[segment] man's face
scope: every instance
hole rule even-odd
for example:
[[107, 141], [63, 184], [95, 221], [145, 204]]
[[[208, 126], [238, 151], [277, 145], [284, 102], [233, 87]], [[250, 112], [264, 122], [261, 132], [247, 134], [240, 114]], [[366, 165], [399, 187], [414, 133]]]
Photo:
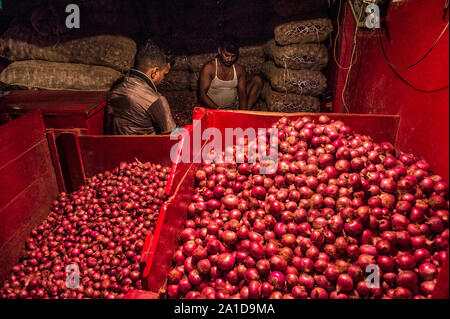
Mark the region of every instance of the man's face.
[[218, 53], [219, 53], [219, 57], [221, 61], [225, 66], [230, 67], [235, 63], [237, 59], [237, 55], [233, 53], [231, 53], [225, 50], [223, 50], [219, 48]]
[[168, 65], [162, 68], [156, 68], [151, 71], [150, 76], [153, 82], [156, 86], [160, 84], [164, 81], [165, 76], [169, 73], [170, 69], [170, 64], [166, 64]]

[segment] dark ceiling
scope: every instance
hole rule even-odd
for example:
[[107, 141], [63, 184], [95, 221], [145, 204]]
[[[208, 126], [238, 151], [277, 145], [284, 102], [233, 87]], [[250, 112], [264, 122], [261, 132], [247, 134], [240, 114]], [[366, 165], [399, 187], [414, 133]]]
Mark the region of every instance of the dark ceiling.
[[[9, 28], [8, 36], [22, 37], [29, 41], [35, 41], [41, 44], [47, 44], [64, 41], [88, 35], [101, 34], [118, 34], [131, 37], [139, 44], [151, 39], [170, 52], [176, 54], [191, 54], [215, 51], [219, 40], [224, 37], [233, 37], [242, 45], [254, 45], [261, 44], [273, 37], [273, 30], [275, 26], [286, 22], [328, 16], [328, 0], [130, 0], [31, 0], [27, 1], [3, 0], [3, 7], [0, 11], [0, 29], [2, 33]], [[65, 8], [70, 3], [79, 4], [81, 29], [66, 29], [65, 24], [66, 13]], [[10, 32], [12, 26], [19, 26], [21, 31]]]

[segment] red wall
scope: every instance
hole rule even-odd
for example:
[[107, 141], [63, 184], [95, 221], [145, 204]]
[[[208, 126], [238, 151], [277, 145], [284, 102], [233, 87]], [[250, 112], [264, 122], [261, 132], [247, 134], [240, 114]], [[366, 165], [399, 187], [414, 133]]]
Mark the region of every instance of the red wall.
[[[347, 109], [343, 105], [341, 95], [347, 72], [338, 68], [331, 55], [329, 73], [329, 86], [334, 92], [334, 112], [397, 114], [401, 116], [396, 144], [399, 150], [413, 153], [427, 160], [436, 173], [449, 180], [449, 89], [434, 93], [424, 93], [414, 90], [399, 79], [389, 67], [383, 56], [376, 33], [365, 29], [359, 29], [357, 36], [356, 63], [351, 70], [345, 96]], [[386, 25], [391, 41], [386, 36], [385, 30], [383, 30], [383, 42], [388, 58], [392, 64], [403, 67], [413, 64], [429, 50], [448, 22], [448, 17], [443, 21], [443, 12], [444, 0], [408, 0], [404, 3], [392, 4], [387, 12]], [[447, 30], [441, 40], [429, 55], [422, 62], [410, 69], [396, 71], [416, 87], [425, 90], [432, 90], [449, 84], [449, 31]], [[355, 23], [349, 8], [345, 7], [341, 16], [341, 27], [337, 50], [337, 57], [343, 67], [349, 66]]]

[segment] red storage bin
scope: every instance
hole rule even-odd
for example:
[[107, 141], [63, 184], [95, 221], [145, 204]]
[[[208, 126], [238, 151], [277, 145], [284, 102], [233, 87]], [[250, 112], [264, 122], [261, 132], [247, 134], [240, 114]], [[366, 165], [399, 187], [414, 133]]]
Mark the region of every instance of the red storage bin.
[[[200, 165], [195, 163], [180, 163], [173, 174], [182, 176], [181, 182], [177, 180], [177, 190], [173, 192], [171, 199], [163, 205], [154, 235], [151, 239], [151, 243], [147, 243], [149, 251], [143, 276], [148, 290], [157, 294], [164, 292], [168, 272], [171, 267], [171, 259], [177, 245], [177, 237], [183, 228], [183, 224], [187, 217], [187, 208], [194, 190], [195, 174]], [[209, 127], [218, 128], [223, 134], [226, 127], [255, 128], [267, 128], [282, 116], [295, 117], [306, 115], [317, 118], [322, 114], [306, 114], [302, 113], [288, 114], [242, 111], [206, 110], [198, 107], [194, 111], [194, 127], [189, 127], [189, 136], [192, 145], [193, 134], [194, 129], [199, 127], [203, 130]], [[389, 142], [395, 145], [400, 117], [396, 115], [346, 114], [327, 114], [330, 118], [342, 120], [356, 132], [370, 136], [377, 142]], [[438, 278], [433, 298], [448, 298], [448, 253], [447, 259]]]
[[178, 141], [170, 139], [170, 135], [122, 136], [80, 135], [73, 133], [61, 133], [56, 136], [50, 133], [54, 147], [53, 154], [61, 168], [65, 189], [70, 192], [85, 184], [86, 179], [94, 175], [117, 167], [121, 161], [131, 162], [137, 159], [142, 162], [150, 162], [167, 166], [172, 166], [172, 161], [170, 155], [171, 150]]
[[25, 113], [36, 110], [41, 110], [43, 115], [46, 128], [59, 131], [70, 131], [74, 130], [80, 134], [90, 134], [92, 135], [103, 134], [103, 122], [107, 91], [57, 91], [53, 90], [31, 91], [12, 91], [0, 99], [0, 113], [2, 113], [3, 117], [8, 116], [13, 119]]
[[[150, 162], [173, 167], [166, 189], [167, 195], [172, 192], [174, 180], [180, 180], [179, 175], [174, 176], [174, 172], [182, 172], [171, 160], [171, 152], [179, 157], [181, 143], [167, 135], [151, 136], [84, 136], [74, 132], [46, 133], [43, 116], [40, 110], [23, 116], [0, 127], [0, 189], [0, 250], [0, 283], [8, 276], [11, 268], [18, 260], [24, 248], [25, 240], [29, 235], [31, 230], [42, 222], [50, 211], [52, 202], [59, 194], [56, 170], [63, 171], [64, 186], [70, 191], [84, 185], [87, 179], [98, 173], [117, 167], [121, 161], [131, 162], [137, 159], [142, 162]], [[148, 291], [134, 291], [129, 294], [129, 298], [151, 298], [156, 295]], [[147, 256], [149, 246], [147, 243], [142, 252], [143, 258]], [[145, 242], [150, 243], [151, 238], [147, 238]]]
[[50, 211], [51, 205], [58, 193], [58, 186], [45, 133], [45, 128], [41, 112], [37, 111], [23, 116], [0, 127], [0, 255], [0, 283], [4, 280], [24, 249], [25, 241], [31, 230], [45, 219]]

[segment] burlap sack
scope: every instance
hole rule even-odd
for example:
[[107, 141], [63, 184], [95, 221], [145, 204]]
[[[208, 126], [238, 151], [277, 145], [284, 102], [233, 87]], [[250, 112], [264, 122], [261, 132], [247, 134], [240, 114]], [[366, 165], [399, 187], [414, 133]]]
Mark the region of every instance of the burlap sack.
[[173, 65], [171, 69], [171, 70], [184, 71], [188, 71], [189, 69], [189, 57], [184, 55], [182, 56], [177, 56], [173, 57], [174, 64]]
[[23, 61], [14, 62], [0, 73], [0, 81], [8, 85], [17, 85], [31, 88], [35, 88], [57, 90], [71, 90], [94, 91], [109, 90], [112, 85], [122, 74], [114, 69], [101, 66], [93, 66], [80, 64], [51, 62], [35, 60]]
[[0, 38], [0, 56], [13, 61], [30, 60], [42, 60], [52, 62], [68, 62], [104, 66], [110, 67], [120, 71], [125, 71], [130, 69], [133, 65], [136, 52], [136, 43], [131, 39], [122, 36], [104, 35], [95, 36], [78, 39], [46, 46], [42, 46], [40, 42], [44, 40], [35, 34], [24, 35], [21, 28], [15, 28], [15, 30], [10, 30]]
[[169, 90], [185, 90], [190, 88], [190, 72], [188, 71], [184, 71], [172, 70], [165, 76], [164, 80], [159, 86], [160, 89]]
[[217, 55], [217, 53], [204, 53], [206, 54], [192, 55], [189, 58], [189, 69], [193, 72], [199, 72], [206, 63], [214, 59]]
[[274, 29], [275, 41], [280, 45], [284, 45], [300, 43], [319, 43], [324, 41], [331, 33], [333, 29], [332, 23], [330, 19], [326, 18], [321, 18], [317, 19], [300, 21], [295, 21], [284, 24], [278, 26]]
[[260, 57], [252, 56], [248, 56], [246, 57], [239, 57], [237, 63], [243, 67], [246, 71], [247, 76], [256, 75], [261, 73], [263, 64], [265, 62], [264, 58]]
[[301, 95], [309, 95], [316, 96], [321, 94], [327, 89], [327, 79], [320, 71], [306, 70], [295, 70], [277, 67], [272, 61], [266, 61], [263, 66], [263, 73], [269, 81], [274, 90], [284, 93], [293, 93]]
[[198, 85], [198, 83], [200, 72], [191, 72], [190, 75], [190, 85], [189, 85], [191, 90], [193, 91], [197, 91]]
[[325, 45], [315, 44], [293, 44], [284, 46], [280, 46], [276, 44], [275, 40], [270, 40], [264, 48], [266, 55], [274, 61], [277, 66], [290, 68], [291, 69], [303, 69], [320, 70], [326, 67], [328, 63], [328, 51]]
[[318, 98], [310, 96], [307, 96], [289, 93], [280, 93], [273, 90], [268, 82], [266, 82], [262, 91], [262, 95], [266, 102], [268, 110], [272, 112], [282, 112], [286, 113], [301, 112], [311, 112], [316, 113], [320, 111], [320, 102]]
[[248, 46], [244, 47], [241, 47], [239, 50], [239, 57], [243, 58], [244, 57], [251, 57], [249, 56], [256, 57], [264, 57], [264, 47], [262, 46]]

